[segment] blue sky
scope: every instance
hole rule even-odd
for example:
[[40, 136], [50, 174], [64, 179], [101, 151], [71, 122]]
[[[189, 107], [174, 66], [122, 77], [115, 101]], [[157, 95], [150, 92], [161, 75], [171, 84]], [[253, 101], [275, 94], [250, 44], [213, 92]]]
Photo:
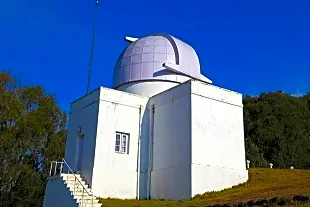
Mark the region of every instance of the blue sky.
[[[94, 89], [101, 85], [111, 88], [112, 82], [113, 67], [118, 56], [127, 44], [123, 39], [126, 35], [141, 37], [154, 32], [164, 32], [175, 36], [193, 46], [199, 55], [203, 74], [213, 80], [214, 84], [246, 94], [256, 95], [262, 92], [281, 90], [295, 94], [302, 94], [310, 91], [310, 1], [286, 0], [248, 0], [242, 1], [220, 0], [158, 0], [154, 1], [144, 0], [101, 0], [98, 11], [97, 30], [95, 44], [91, 89]], [[55, 95], [60, 106], [68, 112], [70, 103], [84, 94], [86, 90], [87, 74], [91, 41], [94, 0], [56, 0], [50, 1], [40, 0], [0, 0], [0, 69], [8, 70], [18, 77], [24, 85], [43, 85], [47, 92]]]

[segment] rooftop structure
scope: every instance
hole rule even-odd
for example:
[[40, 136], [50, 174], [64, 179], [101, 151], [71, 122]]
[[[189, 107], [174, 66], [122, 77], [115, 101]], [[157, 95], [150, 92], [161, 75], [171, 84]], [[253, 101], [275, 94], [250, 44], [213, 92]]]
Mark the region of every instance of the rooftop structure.
[[[195, 50], [188, 44], [168, 34], [153, 34], [140, 39], [136, 38], [127, 38], [126, 40], [132, 43], [122, 52], [117, 61], [114, 69], [113, 80], [113, 87], [116, 89], [124, 90], [124, 84], [131, 85], [131, 86], [136, 83], [147, 82], [153, 81], [159, 83], [163, 86], [165, 82], [176, 83], [169, 86], [174, 86], [177, 84], [182, 83], [190, 79], [194, 79], [211, 84], [213, 82], [201, 74], [199, 59]], [[138, 93], [142, 95], [146, 95], [143, 88], [142, 91], [134, 91], [134, 93]], [[162, 91], [157, 91], [147, 95], [148, 96]], [[167, 83], [164, 89], [170, 88]]]

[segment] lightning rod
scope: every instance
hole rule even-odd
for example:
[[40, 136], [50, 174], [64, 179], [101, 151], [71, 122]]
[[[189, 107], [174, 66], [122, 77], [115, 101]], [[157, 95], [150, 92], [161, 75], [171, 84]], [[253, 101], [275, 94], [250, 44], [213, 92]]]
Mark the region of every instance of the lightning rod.
[[90, 93], [89, 92], [91, 76], [92, 64], [93, 55], [94, 43], [95, 37], [96, 21], [97, 9], [99, 2], [100, 1], [96, 0], [96, 3], [94, 11], [93, 29], [92, 36], [92, 37], [90, 53], [89, 65], [88, 70], [88, 74], [87, 89], [86, 94]]

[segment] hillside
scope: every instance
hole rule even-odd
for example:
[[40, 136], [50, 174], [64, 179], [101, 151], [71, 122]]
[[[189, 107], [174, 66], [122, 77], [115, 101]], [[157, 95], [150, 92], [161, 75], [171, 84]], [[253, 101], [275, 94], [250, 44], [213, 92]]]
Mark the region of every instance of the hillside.
[[[261, 168], [253, 169], [255, 168], [249, 170], [250, 179], [247, 183], [230, 189], [224, 190], [220, 192], [208, 193], [202, 195], [198, 195], [190, 201], [145, 201], [129, 200], [107, 199], [101, 199], [103, 206], [111, 206], [134, 207], [142, 206], [140, 207], [157, 206], [167, 206], [172, 207], [181, 206], [185, 207], [194, 206], [198, 207], [211, 205], [221, 203], [233, 204], [242, 202], [245, 203], [251, 200], [254, 201], [264, 199], [277, 197], [280, 198], [291, 198], [294, 196], [299, 195], [310, 196], [310, 170], [291, 170], [275, 169]], [[293, 206], [310, 206], [310, 204], [296, 205]]]

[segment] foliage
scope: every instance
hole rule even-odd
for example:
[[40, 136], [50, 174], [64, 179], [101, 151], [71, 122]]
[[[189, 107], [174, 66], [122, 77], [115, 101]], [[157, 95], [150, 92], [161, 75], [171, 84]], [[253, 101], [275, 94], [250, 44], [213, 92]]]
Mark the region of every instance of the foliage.
[[244, 116], [246, 147], [246, 157], [250, 160], [253, 167], [264, 167], [268, 166], [268, 163], [273, 163], [276, 168], [288, 168], [291, 166], [301, 169], [309, 169], [310, 165], [310, 94], [300, 97], [295, 97], [280, 91], [277, 92], [263, 93], [256, 97], [246, 96], [243, 101], [244, 105]]
[[49, 166], [49, 161], [62, 158], [64, 154], [64, 147], [66, 132], [65, 126], [66, 122], [66, 115], [57, 105], [54, 97], [45, 93], [43, 88], [39, 86], [32, 86], [22, 87], [17, 82], [9, 73], [4, 72], [0, 72], [0, 161], [1, 165], [0, 176], [0, 206], [42, 206], [42, 200], [44, 195]]
[[[292, 197], [296, 195], [310, 195], [310, 170], [269, 169], [267, 168], [250, 168], [249, 173], [250, 179], [246, 184], [240, 185], [233, 188], [217, 192], [213, 192], [195, 196], [192, 200], [186, 201], [161, 201], [155, 200], [147, 201], [108, 199], [100, 199], [100, 200], [104, 207], [112, 206], [133, 207], [163, 206], [176, 207], [188, 207], [193, 206], [200, 207], [218, 203], [225, 203], [230, 204], [262, 199], [278, 197], [284, 198], [288, 197]], [[308, 206], [306, 204], [302, 206]]]

